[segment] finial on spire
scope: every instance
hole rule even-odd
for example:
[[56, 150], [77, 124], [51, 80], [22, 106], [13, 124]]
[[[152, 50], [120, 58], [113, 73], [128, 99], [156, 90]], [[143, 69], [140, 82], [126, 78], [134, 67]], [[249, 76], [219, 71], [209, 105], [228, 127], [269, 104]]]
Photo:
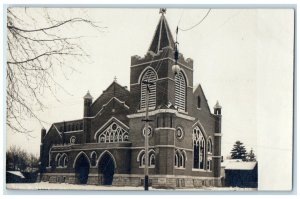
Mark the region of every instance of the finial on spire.
[[89, 91], [89, 89], [84, 97], [84, 99], [93, 99], [93, 98], [90, 93]]
[[166, 10], [168, 9], [165, 8], [160, 8], [159, 13], [159, 14], [163, 14], [162, 15], [166, 14]]
[[117, 78], [118, 77], [114, 76], [114, 82], [117, 82]]

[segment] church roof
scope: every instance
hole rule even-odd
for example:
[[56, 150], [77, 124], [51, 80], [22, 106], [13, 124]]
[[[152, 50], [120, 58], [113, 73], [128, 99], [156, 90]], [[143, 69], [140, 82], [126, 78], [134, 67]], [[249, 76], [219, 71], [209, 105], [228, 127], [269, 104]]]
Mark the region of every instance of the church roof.
[[173, 50], [175, 47], [175, 45], [173, 37], [164, 14], [162, 14], [159, 21], [158, 25], [157, 25], [155, 33], [151, 43], [148, 51], [151, 51], [157, 54], [162, 48], [167, 47], [171, 47]]

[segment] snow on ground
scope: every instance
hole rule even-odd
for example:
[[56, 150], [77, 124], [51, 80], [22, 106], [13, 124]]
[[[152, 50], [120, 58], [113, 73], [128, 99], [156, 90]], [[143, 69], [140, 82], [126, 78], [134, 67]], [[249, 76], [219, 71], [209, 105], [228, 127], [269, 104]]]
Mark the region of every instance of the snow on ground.
[[[141, 186], [137, 187], [123, 186], [117, 187], [119, 186], [111, 186], [89, 185], [68, 184], [64, 183], [57, 183], [41, 182], [39, 183], [7, 183], [6, 186], [7, 189], [22, 190], [95, 190], [116, 191], [142, 191], [145, 189]], [[258, 189], [249, 188], [227, 187], [203, 187], [201, 188], [177, 189], [174, 191], [255, 191]], [[158, 190], [165, 191], [173, 191], [173, 189], [155, 189], [151, 187], [149, 187], [150, 192], [151, 191], [160, 191]]]

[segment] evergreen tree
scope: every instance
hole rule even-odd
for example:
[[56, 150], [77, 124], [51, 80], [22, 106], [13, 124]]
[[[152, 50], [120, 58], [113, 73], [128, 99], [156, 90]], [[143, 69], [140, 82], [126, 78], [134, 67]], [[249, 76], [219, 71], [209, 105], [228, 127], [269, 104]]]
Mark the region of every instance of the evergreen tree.
[[236, 141], [234, 145], [232, 150], [231, 151], [231, 158], [234, 159], [239, 159], [246, 160], [246, 157], [247, 155], [245, 147], [242, 142], [238, 141]]
[[253, 149], [251, 149], [249, 154], [247, 154], [247, 161], [256, 161], [256, 157], [253, 151]]

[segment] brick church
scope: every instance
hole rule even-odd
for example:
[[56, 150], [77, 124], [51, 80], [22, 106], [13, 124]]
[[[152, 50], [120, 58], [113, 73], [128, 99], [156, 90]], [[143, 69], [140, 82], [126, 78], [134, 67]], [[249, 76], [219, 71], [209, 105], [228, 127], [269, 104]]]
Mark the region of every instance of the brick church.
[[[40, 161], [40, 180], [58, 183], [63, 182], [68, 183], [125, 186], [142, 186], [144, 178], [145, 156], [148, 156], [149, 182], [153, 187], [187, 187], [220, 186], [221, 182], [220, 172], [221, 166], [221, 107], [217, 101], [212, 114], [200, 83], [193, 86], [193, 60], [189, 58], [185, 59], [181, 53], [179, 53], [176, 70], [174, 70], [175, 58], [174, 60], [175, 43], [164, 13], [162, 12], [152, 40], [146, 55], [142, 57], [136, 55], [131, 57], [130, 76], [130, 90], [114, 81], [103, 92], [98, 98], [94, 99], [89, 92], [83, 97], [83, 117], [76, 120], [53, 123], [48, 131], [43, 128], [41, 132]], [[146, 102], [146, 86], [142, 81], [150, 81], [155, 83], [149, 86], [150, 91], [148, 100], [149, 118], [149, 152], [145, 155], [145, 123], [141, 120], [145, 118]]]

